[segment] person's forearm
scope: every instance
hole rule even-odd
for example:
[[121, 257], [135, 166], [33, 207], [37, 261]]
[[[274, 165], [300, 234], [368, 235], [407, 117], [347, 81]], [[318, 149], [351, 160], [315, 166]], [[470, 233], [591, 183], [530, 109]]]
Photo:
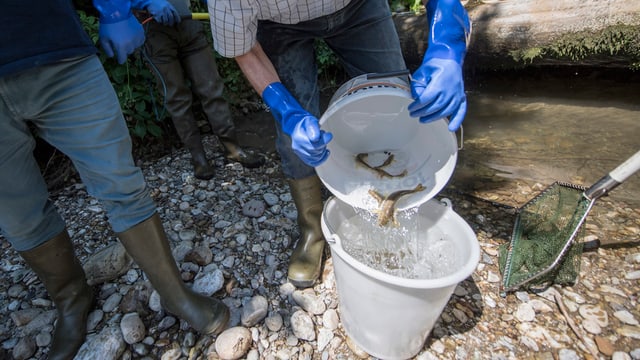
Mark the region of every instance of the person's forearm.
[[273, 65], [264, 52], [258, 42], [256, 45], [247, 53], [237, 57], [235, 59], [243, 73], [257, 93], [261, 95], [267, 86], [272, 83], [281, 81]]

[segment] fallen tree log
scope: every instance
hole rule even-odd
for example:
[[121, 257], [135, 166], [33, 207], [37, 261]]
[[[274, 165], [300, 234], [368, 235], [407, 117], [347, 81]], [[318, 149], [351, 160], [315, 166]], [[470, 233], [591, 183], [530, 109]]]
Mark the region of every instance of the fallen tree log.
[[[536, 65], [578, 65], [640, 68], [640, 0], [487, 0], [466, 3], [473, 26], [470, 45], [465, 63], [465, 67], [486, 69], [515, 68]], [[394, 18], [407, 64], [410, 69], [417, 68], [427, 47], [427, 24], [425, 14], [395, 13]]]

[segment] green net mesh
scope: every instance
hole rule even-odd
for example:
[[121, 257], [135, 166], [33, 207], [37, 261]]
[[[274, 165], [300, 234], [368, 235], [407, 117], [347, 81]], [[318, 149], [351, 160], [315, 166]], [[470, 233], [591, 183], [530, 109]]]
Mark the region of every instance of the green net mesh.
[[514, 227], [511, 242], [500, 246], [499, 265], [503, 280], [503, 286], [506, 291], [512, 291], [518, 288], [544, 288], [553, 284], [564, 285], [574, 284], [579, 274], [582, 249], [581, 238], [583, 234], [583, 223], [589, 208], [590, 201], [583, 196], [584, 189], [570, 184], [554, 183], [542, 193], [527, 203], [519, 210]]

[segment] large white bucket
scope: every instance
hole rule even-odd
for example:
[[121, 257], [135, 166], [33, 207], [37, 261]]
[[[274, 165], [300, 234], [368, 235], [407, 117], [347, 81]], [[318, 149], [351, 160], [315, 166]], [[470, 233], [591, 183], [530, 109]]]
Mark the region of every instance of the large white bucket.
[[344, 250], [342, 243], [349, 239], [341, 239], [336, 231], [344, 221], [358, 215], [353, 207], [332, 196], [325, 204], [321, 221], [322, 231], [330, 246], [334, 266], [341, 318], [345, 331], [358, 346], [371, 355], [383, 359], [406, 359], [415, 355], [421, 350], [426, 339], [447, 303], [457, 284], [471, 275], [479, 261], [480, 251], [476, 236], [470, 227], [452, 208], [450, 202], [430, 200], [421, 205], [412, 219], [422, 222], [428, 227], [417, 231], [431, 231], [435, 229], [453, 243], [455, 258], [455, 267], [446, 276], [432, 279], [410, 279], [398, 277], [379, 271], [367, 266], [355, 259]]
[[[399, 190], [413, 189], [420, 183], [426, 190], [406, 195], [398, 200], [395, 207], [401, 210], [413, 208], [434, 197], [448, 182], [454, 170], [457, 159], [458, 146], [455, 134], [448, 130], [448, 121], [444, 118], [424, 125], [409, 115], [408, 107], [412, 100], [408, 79], [397, 77], [381, 77], [375, 74], [365, 74], [348, 81], [337, 90], [319, 121], [322, 129], [333, 134], [333, 139], [327, 147], [331, 153], [327, 160], [315, 169], [324, 184], [333, 195], [355, 207], [370, 210], [376, 209], [378, 204], [367, 192], [373, 189], [386, 195]], [[356, 157], [367, 154], [366, 163], [372, 166], [380, 165], [392, 155], [394, 160], [383, 169], [392, 175], [405, 174], [401, 176], [385, 177], [365, 167]]]

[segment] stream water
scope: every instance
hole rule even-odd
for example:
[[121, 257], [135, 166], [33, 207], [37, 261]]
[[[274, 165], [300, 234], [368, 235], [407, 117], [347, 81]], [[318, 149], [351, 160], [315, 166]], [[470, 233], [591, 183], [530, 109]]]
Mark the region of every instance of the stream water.
[[[536, 182], [546, 187], [555, 181], [564, 181], [588, 187], [640, 149], [640, 73], [626, 70], [562, 69], [563, 70], [541, 69], [536, 71], [483, 74], [467, 81], [469, 108], [464, 124], [464, 139], [453, 183], [460, 188], [480, 189], [489, 187], [510, 186], [520, 181]], [[610, 193], [611, 198], [623, 200], [635, 207], [640, 207], [640, 174], [635, 174]]]

